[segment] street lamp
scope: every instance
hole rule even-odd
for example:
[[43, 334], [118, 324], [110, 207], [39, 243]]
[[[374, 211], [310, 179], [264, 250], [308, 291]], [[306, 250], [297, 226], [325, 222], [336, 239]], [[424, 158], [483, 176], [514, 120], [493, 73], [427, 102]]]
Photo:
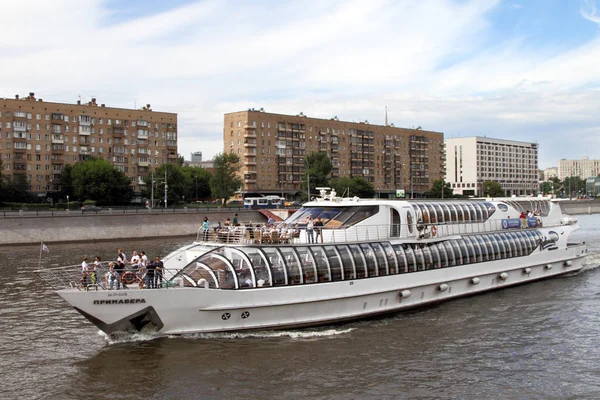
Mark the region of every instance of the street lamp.
[[70, 210], [69, 199], [69, 195], [67, 195], [66, 198], [67, 198], [67, 202], [68, 210]]

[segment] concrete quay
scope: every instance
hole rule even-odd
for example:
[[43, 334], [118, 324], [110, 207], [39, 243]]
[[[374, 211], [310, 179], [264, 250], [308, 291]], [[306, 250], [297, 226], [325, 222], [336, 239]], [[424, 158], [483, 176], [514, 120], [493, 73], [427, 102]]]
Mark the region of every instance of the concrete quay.
[[600, 213], [600, 200], [564, 200], [559, 203], [563, 212], [570, 215], [585, 214], [589, 214]]
[[97, 214], [87, 214], [83, 215], [79, 212], [72, 212], [59, 216], [20, 216], [0, 218], [0, 246], [15, 245], [38, 244], [42, 241], [46, 244], [64, 242], [71, 242], [113, 240], [132, 238], [147, 238], [168, 237], [195, 236], [200, 228], [204, 216], [208, 216], [209, 220], [213, 226], [219, 222], [223, 223], [227, 218], [233, 219], [235, 212], [241, 224], [250, 221], [254, 223], [265, 222], [266, 218], [256, 210], [229, 210], [221, 210], [196, 212], [191, 210], [187, 211], [183, 210], [171, 213], [140, 213], [136, 214], [118, 213], [110, 213], [104, 210]]

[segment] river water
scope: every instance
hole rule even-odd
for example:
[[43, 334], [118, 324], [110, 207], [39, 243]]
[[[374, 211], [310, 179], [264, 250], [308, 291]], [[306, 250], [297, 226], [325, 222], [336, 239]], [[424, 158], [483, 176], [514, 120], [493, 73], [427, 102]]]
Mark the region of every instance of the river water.
[[[153, 338], [137, 335], [110, 340], [65, 303], [31, 273], [39, 265], [39, 246], [0, 248], [0, 399], [7, 399], [295, 399], [309, 398], [320, 399], [598, 399], [600, 395], [600, 268], [600, 214], [579, 216], [581, 228], [572, 238], [590, 243], [587, 269], [576, 276], [548, 280], [448, 302], [385, 318], [302, 330], [245, 334], [209, 334]], [[132, 241], [51, 245], [49, 254], [44, 252], [41, 265], [47, 267], [79, 263], [82, 256], [113, 259], [118, 246], [128, 253], [144, 250], [150, 258], [167, 253], [185, 243], [182, 239]]]

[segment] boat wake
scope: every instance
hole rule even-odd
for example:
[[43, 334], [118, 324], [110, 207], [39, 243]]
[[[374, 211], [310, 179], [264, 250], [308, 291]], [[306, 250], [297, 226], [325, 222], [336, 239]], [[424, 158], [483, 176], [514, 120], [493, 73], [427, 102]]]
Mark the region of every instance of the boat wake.
[[108, 335], [100, 330], [97, 334], [103, 337], [109, 345], [150, 341], [161, 338], [178, 339], [227, 339], [259, 339], [288, 338], [296, 340], [311, 340], [338, 336], [352, 332], [356, 328], [350, 328], [340, 329], [331, 328], [321, 330], [315, 329], [311, 330], [269, 331], [235, 332], [200, 333], [176, 335], [162, 335], [149, 332], [119, 332]]

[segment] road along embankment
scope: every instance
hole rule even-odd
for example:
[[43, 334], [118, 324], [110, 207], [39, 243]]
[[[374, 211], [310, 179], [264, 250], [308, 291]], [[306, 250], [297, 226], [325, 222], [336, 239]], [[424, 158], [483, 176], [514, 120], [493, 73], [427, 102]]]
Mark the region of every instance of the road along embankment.
[[20, 244], [71, 242], [109, 240], [133, 238], [153, 238], [162, 237], [195, 236], [202, 224], [204, 216], [208, 217], [213, 226], [219, 222], [224, 223], [227, 218], [233, 219], [235, 213], [239, 214], [240, 223], [251, 221], [256, 223], [265, 221], [266, 217], [254, 210], [195, 212], [184, 212], [148, 214], [130, 214], [110, 213], [104, 210], [97, 214], [66, 213], [60, 216], [18, 217], [0, 218], [0, 246]]

